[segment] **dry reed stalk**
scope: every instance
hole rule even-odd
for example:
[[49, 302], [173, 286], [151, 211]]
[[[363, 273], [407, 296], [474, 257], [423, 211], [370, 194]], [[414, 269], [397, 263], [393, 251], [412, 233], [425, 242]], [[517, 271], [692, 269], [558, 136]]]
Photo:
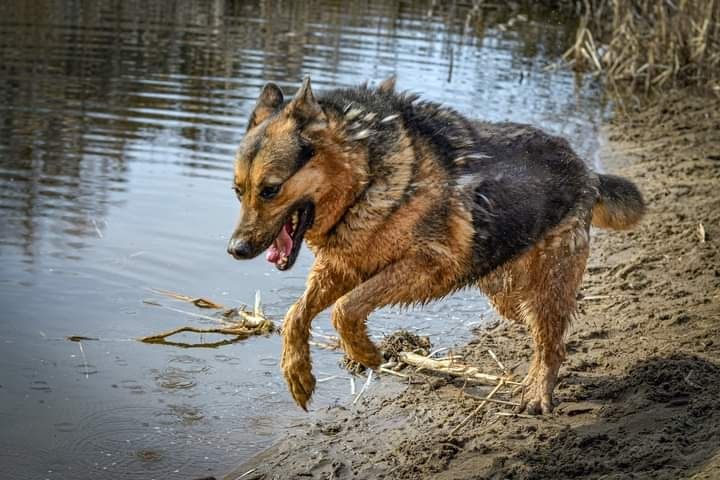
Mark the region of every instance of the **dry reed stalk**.
[[502, 380], [500, 380], [493, 390], [487, 396], [477, 407], [450, 432], [450, 436], [453, 436], [477, 414], [491, 399], [495, 393], [496, 393], [504, 386], [505, 382]]
[[483, 373], [476, 367], [466, 365], [455, 362], [451, 359], [445, 360], [436, 360], [409, 352], [401, 352], [398, 359], [407, 364], [425, 370], [429, 370], [434, 372], [476, 381], [483, 384], [494, 385], [499, 382], [503, 382], [510, 385], [521, 385], [521, 383], [509, 380], [505, 377]]
[[[145, 343], [171, 345], [186, 348], [196, 348], [201, 347], [210, 348], [228, 344], [256, 335], [268, 334], [275, 330], [275, 325], [263, 312], [259, 290], [256, 294], [254, 312], [247, 311], [243, 308], [231, 309], [225, 312], [218, 318], [186, 311], [165, 306], [153, 301], [144, 301], [144, 303], [156, 306], [202, 319], [222, 323], [220, 327], [204, 327], [184, 326], [152, 335], [139, 338], [138, 340]], [[206, 342], [194, 343], [170, 341], [170, 337], [182, 332], [189, 332], [203, 334], [210, 334], [233, 335], [233, 339], [207, 343]], [[154, 290], [158, 293], [183, 301], [191, 303], [200, 308], [218, 308], [222, 306], [206, 299], [199, 299], [168, 291]]]
[[610, 83], [624, 83], [631, 90], [641, 90], [646, 93], [674, 87], [689, 86], [707, 87], [716, 92], [720, 92], [720, 0], [683, 0], [673, 1], [639, 0], [583, 0], [581, 8], [584, 12], [577, 29], [575, 43], [563, 56], [564, 60], [571, 61], [574, 69], [603, 72]]

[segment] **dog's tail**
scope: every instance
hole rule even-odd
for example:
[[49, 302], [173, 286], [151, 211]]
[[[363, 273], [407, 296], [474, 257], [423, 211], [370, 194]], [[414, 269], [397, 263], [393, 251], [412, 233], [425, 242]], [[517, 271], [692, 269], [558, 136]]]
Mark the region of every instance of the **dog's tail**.
[[642, 195], [635, 184], [628, 180], [618, 176], [600, 174], [599, 179], [599, 186], [600, 196], [592, 211], [592, 224], [597, 227], [618, 230], [629, 229], [639, 222], [645, 211], [645, 205]]

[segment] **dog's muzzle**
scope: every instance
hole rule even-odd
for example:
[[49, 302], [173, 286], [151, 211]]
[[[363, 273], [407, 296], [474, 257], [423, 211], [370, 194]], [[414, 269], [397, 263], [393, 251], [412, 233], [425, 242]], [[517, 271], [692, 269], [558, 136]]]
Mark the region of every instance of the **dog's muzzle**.
[[252, 258], [257, 255], [255, 249], [247, 242], [245, 242], [236, 238], [231, 238], [228, 244], [227, 251], [232, 256], [236, 259], [248, 259]]

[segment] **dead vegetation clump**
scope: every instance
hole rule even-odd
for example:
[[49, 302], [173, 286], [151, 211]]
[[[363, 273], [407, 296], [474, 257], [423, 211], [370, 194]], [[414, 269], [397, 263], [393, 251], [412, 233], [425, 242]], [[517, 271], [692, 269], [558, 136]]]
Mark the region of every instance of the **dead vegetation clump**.
[[[218, 322], [220, 326], [208, 327], [200, 327], [188, 325], [159, 333], [139, 338], [138, 340], [145, 343], [169, 345], [184, 348], [215, 348], [234, 343], [256, 335], [266, 335], [276, 331], [275, 323], [264, 315], [259, 291], [256, 292], [255, 303], [252, 312], [244, 306], [227, 309], [222, 305], [202, 297], [193, 297], [166, 290], [150, 289], [154, 293], [192, 304], [199, 308], [206, 309], [221, 310], [212, 316], [191, 312], [163, 305], [155, 300], [145, 300], [144, 303], [212, 322]], [[189, 332], [202, 335], [209, 334], [214, 334], [230, 336], [234, 338], [208, 342], [201, 338], [199, 342], [176, 340], [171, 339], [176, 335]], [[67, 338], [72, 341], [78, 341], [88, 337], [75, 336]]]
[[674, 87], [694, 86], [708, 89], [720, 95], [720, 0], [583, 0], [582, 5], [583, 15], [577, 31], [575, 44], [564, 54], [564, 59], [570, 62], [576, 70], [592, 70], [603, 73], [609, 82], [626, 85], [632, 91], [642, 91], [646, 93]]
[[398, 361], [401, 352], [413, 352], [425, 356], [429, 354], [432, 346], [428, 336], [420, 336], [406, 330], [400, 330], [384, 337], [379, 346], [386, 361]]
[[[387, 335], [383, 338], [378, 346], [387, 365], [395, 366], [400, 360], [399, 355], [403, 352], [413, 352], [425, 356], [429, 354], [432, 346], [429, 337], [418, 335], [406, 330], [400, 330]], [[360, 374], [366, 371], [366, 367], [355, 361], [350, 359], [347, 355], [343, 355], [339, 366], [353, 374]]]

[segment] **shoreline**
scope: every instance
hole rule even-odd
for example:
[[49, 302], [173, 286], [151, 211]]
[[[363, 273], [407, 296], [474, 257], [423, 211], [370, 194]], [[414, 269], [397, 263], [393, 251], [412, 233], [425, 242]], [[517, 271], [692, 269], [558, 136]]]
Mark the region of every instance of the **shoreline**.
[[[479, 401], [469, 395], [484, 397], [490, 390], [435, 376], [418, 376], [422, 381], [409, 385], [388, 375], [355, 405], [335, 406], [308, 419], [309, 427], [295, 430], [227, 475], [225, 479], [316, 478], [406, 478], [411, 479], [530, 478], [720, 478], [720, 405], [717, 401], [720, 391], [720, 193], [720, 99], [698, 96], [683, 90], [610, 122], [600, 155], [605, 170], [634, 180], [644, 193], [649, 211], [637, 229], [627, 232], [592, 231], [591, 256], [581, 289], [578, 315], [567, 337], [568, 357], [561, 369], [555, 394], [559, 402], [553, 414], [543, 417], [505, 416], [511, 407], [490, 403], [454, 436], [449, 433], [478, 406]], [[480, 332], [456, 353], [483, 371], [494, 372], [498, 366], [486, 351], [491, 348], [522, 379], [533, 351], [525, 327], [501, 320], [497, 326]]]

